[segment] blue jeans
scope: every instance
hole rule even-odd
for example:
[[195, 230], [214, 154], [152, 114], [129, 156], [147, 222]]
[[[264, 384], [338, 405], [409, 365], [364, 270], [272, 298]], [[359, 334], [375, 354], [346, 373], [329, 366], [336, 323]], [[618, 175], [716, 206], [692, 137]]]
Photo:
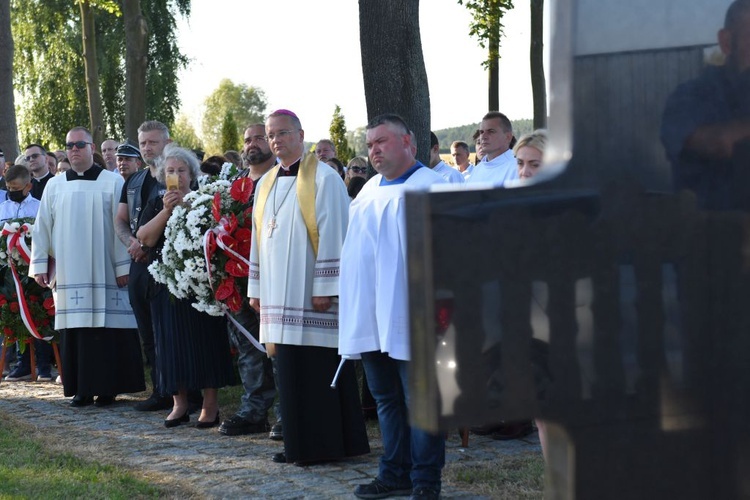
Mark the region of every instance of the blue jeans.
[[[37, 374], [46, 376], [50, 375], [52, 361], [54, 356], [52, 345], [46, 341], [35, 339], [33, 339], [34, 345], [37, 367]], [[30, 356], [30, 349], [28, 345], [23, 354], [18, 354], [19, 365], [25, 371], [30, 371], [31, 367]]]
[[[271, 359], [252, 345], [250, 341], [229, 322], [228, 326], [230, 342], [234, 345], [238, 352], [238, 369], [245, 392], [242, 397], [240, 406], [237, 412], [239, 416], [254, 423], [267, 421], [268, 411], [273, 404], [276, 396], [276, 388]], [[232, 316], [258, 340], [259, 325], [255, 311], [251, 310], [245, 301], [241, 310]], [[276, 407], [277, 415], [280, 413]]]
[[440, 491], [441, 483], [441, 472], [445, 462], [445, 440], [443, 434], [435, 435], [409, 426], [408, 407], [409, 403], [408, 362], [396, 360], [381, 352], [362, 353], [362, 360], [370, 390], [377, 404], [377, 409], [384, 449], [384, 453], [380, 460], [378, 479], [387, 485], [393, 487], [402, 487], [410, 485], [414, 488], [425, 487]]

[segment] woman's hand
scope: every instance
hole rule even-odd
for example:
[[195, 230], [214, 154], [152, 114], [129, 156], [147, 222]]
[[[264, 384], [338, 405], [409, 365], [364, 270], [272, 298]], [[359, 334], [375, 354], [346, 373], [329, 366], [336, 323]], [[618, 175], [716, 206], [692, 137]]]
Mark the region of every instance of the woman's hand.
[[170, 213], [172, 213], [174, 207], [182, 203], [183, 197], [183, 193], [178, 190], [169, 190], [164, 194], [163, 199], [164, 210]]

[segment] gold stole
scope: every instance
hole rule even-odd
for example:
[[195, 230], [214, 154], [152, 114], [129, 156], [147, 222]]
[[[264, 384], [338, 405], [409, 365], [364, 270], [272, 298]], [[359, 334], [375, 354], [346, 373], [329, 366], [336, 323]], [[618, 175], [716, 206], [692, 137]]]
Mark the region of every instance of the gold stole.
[[[318, 160], [314, 154], [308, 153], [303, 156], [300, 165], [297, 180], [296, 192], [299, 205], [313, 249], [315, 257], [317, 257], [319, 244], [319, 237], [315, 207], [315, 179]], [[276, 180], [281, 165], [277, 165], [266, 174], [267, 178], [260, 187], [255, 199], [253, 210], [253, 216], [255, 220], [256, 231], [263, 231], [263, 217], [265, 206], [272, 188]], [[256, 236], [259, 254], [260, 253], [261, 233]]]

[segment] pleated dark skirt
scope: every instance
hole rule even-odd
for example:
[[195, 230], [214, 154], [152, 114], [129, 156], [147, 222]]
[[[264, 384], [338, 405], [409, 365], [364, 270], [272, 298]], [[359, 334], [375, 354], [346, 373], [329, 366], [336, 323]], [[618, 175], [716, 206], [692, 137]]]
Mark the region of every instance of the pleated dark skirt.
[[306, 346], [283, 345], [277, 344], [277, 358], [285, 454], [288, 462], [302, 463], [335, 460], [369, 453], [370, 449], [360, 403], [353, 362], [345, 363], [335, 389], [330, 387], [340, 359], [336, 349]]
[[198, 311], [192, 307], [190, 301], [176, 299], [170, 295], [166, 288], [160, 287], [151, 302], [158, 372], [160, 380], [160, 386], [166, 395], [175, 395], [180, 389], [199, 390], [206, 388], [220, 388], [234, 383], [234, 371], [230, 351], [225, 317], [215, 317]]
[[119, 394], [145, 391], [144, 375], [140, 343], [136, 329], [86, 328], [62, 329], [60, 341], [64, 396], [115, 396]]

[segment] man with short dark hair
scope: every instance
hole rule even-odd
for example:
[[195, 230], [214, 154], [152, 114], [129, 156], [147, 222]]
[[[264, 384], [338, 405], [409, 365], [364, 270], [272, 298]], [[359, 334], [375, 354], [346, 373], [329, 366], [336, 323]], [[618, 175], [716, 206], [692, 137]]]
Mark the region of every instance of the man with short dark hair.
[[[218, 431], [226, 436], [271, 432], [270, 437], [276, 440], [283, 439], [280, 409], [276, 407], [276, 422], [272, 429], [268, 422], [268, 413], [277, 394], [274, 378], [272, 359], [258, 349], [230, 322], [228, 326], [230, 339], [238, 352], [237, 366], [245, 392], [242, 396], [240, 406], [235, 415], [223, 421]], [[244, 144], [241, 156], [245, 168], [240, 172], [239, 177], [248, 177], [253, 180], [253, 192], [248, 205], [253, 206], [255, 193], [259, 179], [275, 165], [276, 159], [265, 137], [265, 126], [261, 124], [254, 124], [247, 127], [244, 133]], [[244, 299], [241, 310], [234, 317], [255, 339], [259, 341], [259, 317]]]
[[55, 175], [57, 168], [57, 159], [54, 153], [47, 151], [46, 154], [47, 166], [52, 175]]
[[31, 195], [38, 200], [41, 200], [46, 184], [54, 175], [50, 170], [47, 161], [47, 157], [45, 148], [38, 144], [29, 144], [25, 149], [25, 155], [24, 159], [32, 175], [32, 186]]
[[[369, 388], [376, 402], [384, 450], [380, 462], [378, 476], [370, 483], [357, 486], [353, 493], [360, 498], [380, 498], [413, 494], [412, 498], [438, 499], [441, 487], [441, 473], [445, 460], [445, 437], [441, 434], [431, 434], [409, 425], [409, 383], [410, 337], [405, 244], [406, 238], [404, 192], [411, 190], [427, 190], [433, 184], [446, 183], [442, 177], [416, 160], [412, 134], [403, 119], [397, 115], [388, 114], [375, 117], [366, 127], [366, 141], [370, 160], [378, 175], [370, 179], [350, 205], [350, 225], [342, 251], [339, 319], [340, 323], [339, 352], [342, 356], [361, 356]], [[388, 294], [381, 293], [378, 283], [388, 283]]]
[[440, 147], [438, 139], [434, 132], [430, 132], [431, 138], [431, 147], [430, 152], [429, 167], [450, 183], [462, 184], [464, 180], [463, 176], [456, 170], [452, 168], [443, 162], [439, 154]]
[[506, 181], [518, 178], [518, 174], [514, 155], [511, 146], [513, 139], [512, 124], [505, 114], [495, 111], [486, 114], [483, 118], [479, 130], [479, 140], [484, 156], [481, 163], [476, 165], [472, 174], [466, 182], [474, 184], [482, 183], [494, 186], [502, 186]]
[[[145, 387], [140, 349], [134, 319], [127, 295], [122, 289], [126, 284], [130, 261], [126, 249], [117, 239], [114, 229], [115, 212], [123, 181], [122, 177], [94, 164], [93, 155], [95, 148], [90, 131], [83, 127], [73, 127], [65, 137], [71, 169], [63, 175], [53, 177], [47, 185], [32, 233], [33, 246], [29, 273], [42, 286], [56, 288], [55, 330], [60, 331], [64, 371], [63, 382], [65, 396], [74, 396], [71, 406], [78, 407], [90, 405], [110, 406], [118, 394], [144, 391]], [[56, 259], [56, 272], [50, 267], [51, 255]]]
[[465, 181], [469, 178], [474, 168], [469, 159], [470, 155], [470, 150], [468, 144], [462, 141], [454, 141], [451, 145], [451, 155], [453, 158], [455, 164], [454, 168], [462, 174]]

